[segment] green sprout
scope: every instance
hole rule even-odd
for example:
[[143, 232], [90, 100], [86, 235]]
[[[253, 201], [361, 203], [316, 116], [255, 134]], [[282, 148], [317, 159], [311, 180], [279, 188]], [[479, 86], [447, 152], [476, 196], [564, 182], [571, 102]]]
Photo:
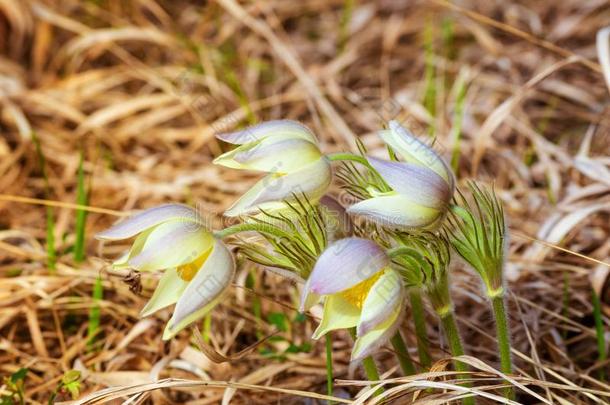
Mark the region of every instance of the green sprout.
[[[25, 403], [24, 392], [24, 384], [25, 378], [29, 370], [28, 368], [21, 368], [9, 376], [4, 378], [4, 383], [8, 390], [8, 393], [0, 396], [0, 405], [13, 405], [17, 404], [22, 405]], [[17, 402], [15, 402], [15, 397], [17, 397]]]
[[[447, 231], [454, 249], [479, 275], [483, 282], [486, 295], [490, 300], [496, 323], [496, 331], [502, 372], [510, 374], [513, 370], [509, 329], [505, 306], [505, 298], [506, 290], [503, 273], [507, 246], [507, 232], [503, 208], [493, 189], [483, 188], [471, 181], [468, 185], [472, 198], [470, 202], [461, 192], [456, 205], [452, 206], [448, 221]], [[506, 396], [511, 398], [515, 395], [511, 389], [506, 389]]]

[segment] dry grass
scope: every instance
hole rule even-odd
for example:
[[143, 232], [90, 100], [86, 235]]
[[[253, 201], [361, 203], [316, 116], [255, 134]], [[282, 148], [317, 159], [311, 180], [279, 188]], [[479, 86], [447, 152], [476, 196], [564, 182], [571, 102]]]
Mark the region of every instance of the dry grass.
[[[119, 402], [131, 397], [131, 403], [312, 403], [325, 392], [324, 346], [314, 341], [310, 352], [285, 354], [281, 360], [265, 354], [308, 342], [316, 320], [290, 323], [289, 329], [233, 361], [215, 363], [200, 351], [187, 330], [166, 344], [160, 338], [169, 310], [144, 320], [137, 316], [156, 281], [144, 274], [141, 293], [106, 268], [107, 259], [119, 253], [125, 246], [101, 246], [90, 236], [130, 211], [173, 200], [196, 204], [220, 226], [222, 210], [250, 186], [255, 178], [209, 164], [222, 148], [212, 135], [255, 121], [281, 117], [301, 120], [314, 128], [327, 152], [351, 148], [354, 133], [371, 149], [382, 149], [374, 133], [387, 119], [398, 117], [422, 135], [433, 125], [446, 157], [459, 152], [459, 176], [494, 181], [508, 212], [512, 235], [509, 268], [511, 319], [518, 376], [509, 382], [519, 387], [519, 403], [610, 403], [610, 386], [598, 376], [609, 364], [598, 362], [591, 299], [592, 285], [601, 295], [605, 326], [609, 327], [610, 199], [608, 92], [596, 54], [595, 35], [610, 19], [610, 5], [604, 0], [516, 2], [463, 1], [459, 7], [440, 0], [430, 2], [309, 0], [300, 2], [261, 1], [244, 3], [222, 0], [204, 5], [182, 0], [2, 1], [0, 8], [0, 375], [7, 375], [28, 366], [24, 392], [28, 403], [45, 403], [66, 370], [81, 369], [84, 379], [80, 403]], [[227, 357], [276, 332], [267, 315], [281, 311], [293, 320], [297, 288], [276, 276], [263, 272], [253, 289], [245, 287], [249, 266], [242, 266], [229, 300], [214, 312], [208, 344]], [[334, 342], [337, 394], [363, 404], [393, 397], [397, 402], [443, 403], [464, 393], [454, 383], [433, 316], [428, 317], [436, 365], [432, 372], [402, 379], [389, 348], [376, 356], [383, 366], [387, 397], [372, 398], [359, 369], [349, 366], [350, 337], [338, 333]], [[492, 321], [475, 276], [457, 265], [453, 292], [470, 362], [477, 371], [473, 390], [483, 404], [498, 402], [502, 379], [491, 365], [496, 365]], [[90, 195], [87, 225], [87, 261], [73, 263], [77, 173], [81, 150]], [[97, 345], [87, 349], [87, 331], [92, 289], [99, 273], [103, 280], [101, 329]], [[45, 204], [54, 212], [57, 269], [47, 269]], [[456, 110], [460, 81], [465, 84], [461, 138], [457, 138]], [[47, 187], [33, 140], [39, 139], [46, 162]], [[434, 53], [426, 82], [426, 42]], [[258, 321], [250, 309], [258, 299], [264, 319]], [[430, 87], [436, 92], [427, 107], [423, 100]], [[451, 41], [443, 41], [444, 28], [452, 26]], [[413, 335], [406, 333], [411, 348], [415, 347]]]

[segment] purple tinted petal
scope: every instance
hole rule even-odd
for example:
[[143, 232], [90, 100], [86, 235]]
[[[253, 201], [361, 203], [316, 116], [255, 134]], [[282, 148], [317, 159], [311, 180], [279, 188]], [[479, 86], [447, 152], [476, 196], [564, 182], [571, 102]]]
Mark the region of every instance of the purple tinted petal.
[[434, 223], [441, 215], [443, 211], [413, 203], [412, 201], [400, 194], [395, 195], [381, 196], [361, 201], [349, 207], [347, 211], [352, 214], [364, 216], [366, 219], [385, 227], [392, 227], [406, 229], [426, 227]]
[[140, 253], [128, 260], [128, 264], [133, 267], [141, 271], [148, 271], [161, 270], [179, 266], [192, 262], [212, 247], [213, 239], [211, 233], [201, 227], [188, 222], [178, 221], [170, 221], [156, 227], [148, 237]]
[[294, 134], [294, 135], [310, 141], [316, 143], [315, 135], [304, 125], [296, 121], [290, 120], [274, 120], [261, 123], [236, 132], [220, 134], [216, 135], [217, 138], [225, 142], [233, 144], [244, 144], [259, 141], [269, 136], [284, 135]]
[[157, 225], [169, 220], [177, 219], [181, 219], [189, 221], [199, 221], [199, 217], [193, 209], [187, 206], [179, 204], [168, 204], [148, 209], [140, 213], [134, 215], [106, 230], [95, 235], [96, 239], [109, 240], [117, 240], [126, 239]]
[[452, 197], [450, 186], [447, 181], [432, 170], [425, 167], [407, 163], [388, 161], [372, 157], [368, 157], [368, 161], [373, 167], [384, 179], [393, 190], [407, 198], [413, 202], [427, 207], [439, 209], [446, 207]]
[[346, 290], [367, 279], [390, 264], [389, 258], [380, 246], [369, 240], [354, 237], [340, 240], [330, 245], [320, 256], [316, 263], [308, 281], [309, 291], [322, 295], [331, 294]]

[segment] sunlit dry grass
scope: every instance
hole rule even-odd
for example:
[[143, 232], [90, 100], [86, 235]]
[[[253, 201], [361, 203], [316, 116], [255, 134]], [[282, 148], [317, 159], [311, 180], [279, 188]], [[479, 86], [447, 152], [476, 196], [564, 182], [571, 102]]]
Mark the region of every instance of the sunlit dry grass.
[[[91, 235], [132, 211], [172, 200], [195, 205], [220, 227], [222, 210], [253, 184], [254, 176], [210, 165], [223, 148], [213, 135], [272, 117], [303, 120], [316, 132], [326, 152], [351, 149], [356, 135], [375, 153], [385, 151], [374, 133], [387, 119], [398, 118], [418, 134], [436, 136], [436, 145], [456, 166], [461, 181], [470, 178], [493, 182], [506, 207], [511, 233], [508, 272], [516, 374], [508, 382], [517, 387], [519, 403], [610, 403], [609, 361], [599, 361], [591, 291], [599, 293], [605, 329], [610, 327], [610, 139], [606, 75], [610, 78], [608, 49], [597, 55], [596, 35], [610, 20], [610, 6], [606, 1], [516, 2], [464, 1], [455, 6], [441, 0], [427, 2], [306, 0], [301, 2], [220, 0], [210, 3], [150, 0], [60, 1], [3, 0], [0, 9], [0, 375], [7, 376], [26, 366], [25, 393], [28, 403], [45, 403], [67, 370], [82, 371], [81, 403], [120, 402], [130, 397], [134, 403], [313, 403], [325, 394], [324, 344], [309, 340], [317, 320], [296, 318], [297, 287], [273, 274], [255, 270], [260, 276], [252, 288], [246, 285], [251, 266], [243, 262], [228, 300], [213, 313], [209, 331], [202, 323], [204, 349], [188, 330], [169, 342], [160, 340], [169, 309], [144, 320], [137, 316], [156, 283], [154, 276], [112, 272], [106, 264], [127, 246], [102, 246]], [[382, 365], [385, 394], [374, 398], [359, 368], [349, 365], [350, 337], [337, 332], [334, 343], [335, 394], [348, 403], [378, 403], [384, 400], [437, 404], [469, 393], [457, 385], [432, 313], [427, 321], [436, 363], [430, 373], [402, 378], [389, 347], [375, 355]], [[453, 274], [453, 292], [474, 383], [472, 392], [483, 403], [501, 402], [503, 379], [497, 372], [492, 320], [476, 277], [458, 263]], [[78, 175], [81, 152], [88, 198], [84, 262], [75, 264], [73, 250], [77, 239]], [[91, 309], [99, 306], [101, 317], [95, 341], [88, 339]], [[56, 269], [49, 268], [48, 212], [51, 212]], [[91, 299], [98, 275], [104, 288], [102, 300]], [[410, 347], [415, 349], [410, 320], [402, 329]], [[277, 312], [285, 315], [287, 329], [278, 331]], [[251, 310], [257, 299], [262, 310], [260, 319]], [[272, 333], [277, 335], [255, 347], [249, 347]], [[38, 139], [44, 160], [35, 151]]]

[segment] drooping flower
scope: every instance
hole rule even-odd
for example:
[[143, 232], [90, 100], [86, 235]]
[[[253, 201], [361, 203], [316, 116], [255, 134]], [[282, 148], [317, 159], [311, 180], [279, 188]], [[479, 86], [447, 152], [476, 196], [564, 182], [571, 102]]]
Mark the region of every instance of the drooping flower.
[[390, 260], [382, 248], [371, 240], [353, 237], [340, 240], [329, 246], [319, 258], [303, 290], [301, 297], [301, 311], [305, 309], [312, 296], [322, 296], [324, 300], [324, 310], [322, 319], [313, 336], [314, 340], [333, 330], [356, 327], [356, 339], [352, 353], [352, 359], [360, 359], [369, 355], [378, 347], [386, 342], [396, 331], [402, 319], [403, 304], [405, 299], [405, 290], [399, 273], [390, 267]]
[[175, 310], [164, 331], [163, 339], [167, 340], [191, 323], [207, 314], [218, 302], [232, 280], [235, 270], [234, 260], [228, 248], [220, 241], [215, 239], [211, 232], [205, 227], [202, 219], [192, 208], [178, 204], [168, 204], [149, 209], [133, 216], [96, 235], [97, 239], [109, 241], [121, 240], [136, 237], [129, 251], [122, 257], [113, 263], [114, 267], [122, 268], [129, 267], [141, 271], [164, 271], [153, 295], [141, 312], [141, 316], [147, 316], [172, 304], [176, 304]]
[[399, 228], [416, 228], [431, 227], [443, 217], [447, 210], [453, 194], [453, 182], [449, 182], [432, 170], [424, 166], [410, 163], [387, 161], [375, 158], [369, 156], [368, 160], [371, 165], [380, 175], [392, 190], [387, 192], [381, 192], [371, 189], [371, 198], [359, 202], [348, 208], [348, 212], [364, 216], [374, 222], [384, 226]]
[[263, 123], [232, 133], [217, 135], [220, 140], [240, 146], [235, 149], [223, 154], [214, 160], [215, 164], [237, 169], [244, 169], [267, 172], [266, 176], [258, 182], [226, 211], [225, 215], [232, 217], [254, 212], [260, 209], [272, 210], [284, 207], [283, 201], [292, 199], [293, 195], [304, 194], [312, 201], [316, 201], [326, 192], [332, 177], [330, 162], [321, 152], [314, 134], [303, 124], [289, 120], [277, 120]]
[[440, 156], [430, 147], [413, 136], [395, 121], [389, 121], [389, 129], [378, 132], [380, 137], [395, 152], [403, 158], [406, 162], [388, 161], [371, 157], [366, 159], [379, 176], [372, 178], [381, 178], [385, 184], [363, 184], [357, 185], [364, 200], [349, 207], [348, 212], [364, 216], [380, 225], [399, 229], [432, 228], [444, 217], [454, 192], [455, 182], [453, 172]]

